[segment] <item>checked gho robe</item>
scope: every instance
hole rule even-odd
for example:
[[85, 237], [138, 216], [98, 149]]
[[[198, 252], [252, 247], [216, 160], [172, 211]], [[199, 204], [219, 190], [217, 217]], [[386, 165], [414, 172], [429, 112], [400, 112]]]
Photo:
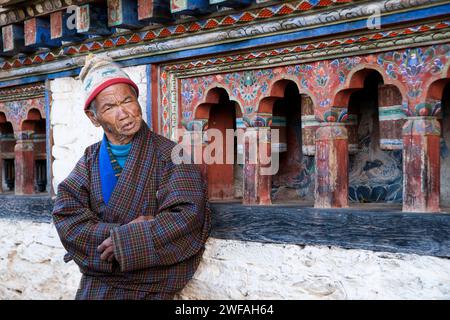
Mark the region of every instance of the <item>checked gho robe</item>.
[[[78, 265], [82, 274], [81, 283], [76, 295], [76, 299], [169, 299], [186, 285], [197, 269], [210, 231], [210, 210], [207, 198], [206, 184], [197, 166], [193, 164], [183, 164], [175, 165], [171, 160], [171, 152], [175, 143], [149, 130], [143, 122], [140, 131], [133, 137], [131, 149], [124, 167], [111, 192], [108, 201], [103, 200], [102, 184], [105, 174], [100, 173], [100, 158], [102, 141], [87, 148], [84, 154], [68, 177], [59, 186], [53, 213], [54, 222], [63, 245], [67, 251], [64, 258], [65, 262], [72, 260]], [[110, 236], [113, 242], [115, 259], [113, 262], [101, 261], [97, 247]], [[153, 215], [155, 220], [127, 224], [141, 215]]]

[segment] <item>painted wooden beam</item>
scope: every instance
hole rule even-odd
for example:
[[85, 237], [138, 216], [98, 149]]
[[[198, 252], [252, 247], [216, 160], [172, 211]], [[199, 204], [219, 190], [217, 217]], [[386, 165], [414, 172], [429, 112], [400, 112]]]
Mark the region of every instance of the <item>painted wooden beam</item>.
[[171, 13], [170, 8], [170, 3], [165, 0], [138, 0], [138, 19], [144, 22], [153, 23], [162, 23], [169, 22], [174, 20]]
[[91, 4], [88, 4], [77, 7], [77, 29], [78, 33], [90, 35], [98, 35], [100, 36], [113, 34], [114, 30], [108, 27], [107, 22], [108, 17], [107, 12], [107, 8], [104, 6]]
[[108, 26], [113, 27], [125, 28], [132, 29], [140, 28], [145, 25], [138, 19], [138, 11], [137, 13], [138, 4], [136, 0], [107, 0], [108, 16]]
[[369, 209], [363, 205], [349, 209], [316, 209], [303, 205], [246, 206], [239, 204], [225, 204], [211, 203], [212, 213], [212, 237], [221, 239], [286, 244], [336, 246], [351, 249], [359, 249], [386, 252], [408, 253], [444, 257], [450, 257], [450, 214], [402, 213], [399, 208], [386, 207]]
[[172, 14], [177, 15], [198, 15], [207, 13], [211, 12], [212, 8], [209, 3], [209, 0], [171, 0], [171, 10]]
[[70, 41], [74, 42], [83, 40], [88, 36], [77, 33], [76, 22], [76, 10], [68, 12], [64, 10], [51, 13], [50, 17], [50, 21], [51, 39], [55, 39], [65, 41]]
[[36, 49], [43, 47], [48, 48], [52, 48], [61, 46], [61, 41], [56, 39], [51, 39], [50, 28], [50, 23], [48, 19], [44, 18], [34, 18], [24, 21], [25, 46], [31, 47]]
[[35, 51], [31, 48], [25, 46], [24, 27], [23, 25], [16, 24], [12, 24], [7, 26], [2, 27], [3, 55], [7, 55], [12, 56], [21, 52], [30, 52]]
[[209, 3], [212, 5], [216, 5], [226, 7], [241, 7], [249, 5], [254, 1], [252, 0], [209, 0]]
[[52, 213], [54, 202], [50, 196], [21, 196], [0, 194], [0, 201], [2, 204], [2, 210], [0, 210], [0, 219], [17, 219], [46, 223], [50, 223], [52, 220]]

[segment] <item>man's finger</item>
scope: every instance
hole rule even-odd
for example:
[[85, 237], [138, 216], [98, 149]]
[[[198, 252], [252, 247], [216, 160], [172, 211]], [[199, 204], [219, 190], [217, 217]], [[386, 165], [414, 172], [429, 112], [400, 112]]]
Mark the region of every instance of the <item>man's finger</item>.
[[105, 243], [104, 242], [97, 247], [97, 251], [100, 253], [104, 251], [106, 248], [107, 247]]
[[109, 237], [100, 244], [97, 249], [99, 253], [103, 252], [106, 248], [112, 245], [112, 239]]
[[109, 247], [107, 247], [101, 255], [101, 260], [108, 260], [109, 256], [114, 253], [113, 247], [111, 246]]

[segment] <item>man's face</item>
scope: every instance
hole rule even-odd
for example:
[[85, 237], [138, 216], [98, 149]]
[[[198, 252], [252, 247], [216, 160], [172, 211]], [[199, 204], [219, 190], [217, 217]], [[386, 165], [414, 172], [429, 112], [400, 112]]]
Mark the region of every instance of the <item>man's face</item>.
[[136, 96], [131, 87], [127, 84], [120, 83], [109, 86], [95, 97], [96, 116], [91, 112], [87, 110], [87, 114], [95, 126], [102, 126], [109, 141], [114, 144], [124, 144], [129, 143], [135, 134], [140, 130], [142, 123], [142, 112]]

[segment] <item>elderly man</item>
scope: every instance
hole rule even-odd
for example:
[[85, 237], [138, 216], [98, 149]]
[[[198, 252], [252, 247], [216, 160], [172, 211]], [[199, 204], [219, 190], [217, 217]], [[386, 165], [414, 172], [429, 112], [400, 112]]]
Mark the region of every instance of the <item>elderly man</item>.
[[175, 293], [181, 290], [192, 277], [199, 264], [210, 229], [210, 212], [205, 184], [196, 165], [183, 164], [175, 165], [170, 158], [175, 143], [151, 131], [143, 121], [141, 109], [137, 99], [139, 91], [137, 86], [118, 65], [109, 60], [90, 56], [80, 74], [86, 95], [85, 113], [96, 127], [102, 127], [104, 131], [103, 140], [88, 147], [71, 173], [59, 186], [53, 213], [54, 222], [62, 242], [68, 253], [63, 259], [67, 262], [74, 259], [83, 275], [75, 299], [172, 299]]

